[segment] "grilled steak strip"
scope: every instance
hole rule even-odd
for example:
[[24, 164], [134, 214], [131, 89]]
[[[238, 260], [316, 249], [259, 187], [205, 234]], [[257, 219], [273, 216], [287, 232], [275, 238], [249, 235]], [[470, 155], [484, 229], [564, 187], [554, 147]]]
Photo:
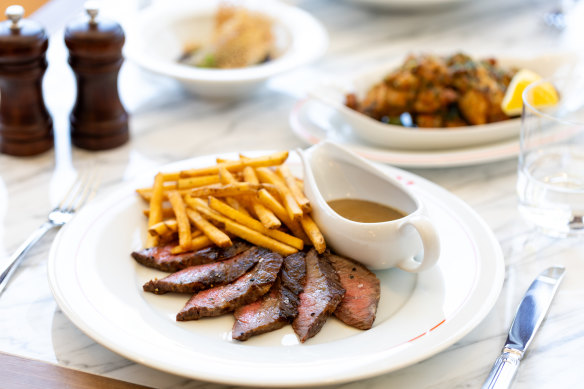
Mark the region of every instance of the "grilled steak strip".
[[232, 283], [199, 292], [194, 295], [177, 315], [177, 321], [196, 320], [202, 317], [217, 316], [230, 312], [243, 305], [253, 302], [263, 295], [268, 292], [270, 288], [276, 279], [284, 259], [278, 254], [265, 249], [258, 249], [257, 254], [260, 258], [258, 262], [252, 270], [242, 276]]
[[257, 254], [257, 248], [253, 247], [227, 260], [212, 263], [189, 267], [174, 273], [164, 278], [152, 280], [143, 285], [143, 290], [157, 294], [163, 294], [168, 292], [191, 293], [217, 286], [229, 283], [240, 277], [255, 264], [260, 260]]
[[284, 258], [282, 269], [276, 281], [268, 293], [258, 300], [235, 310], [234, 315], [236, 320], [232, 330], [232, 338], [242, 341], [247, 340], [252, 336], [276, 330], [291, 322], [296, 317], [299, 300], [298, 294], [302, 291], [306, 271], [305, 258], [305, 253], [299, 252]]
[[145, 266], [168, 272], [175, 272], [189, 267], [218, 261], [230, 258], [250, 248], [251, 245], [243, 241], [234, 241], [232, 246], [225, 248], [211, 247], [196, 251], [178, 254], [171, 254], [172, 245], [168, 245], [150, 248], [132, 252], [132, 257], [139, 263]]
[[315, 250], [311, 249], [306, 257], [306, 280], [303, 292], [300, 295], [300, 303], [298, 307], [298, 314], [292, 324], [294, 330], [301, 342], [304, 342], [318, 333], [328, 318], [334, 311], [342, 299], [345, 292], [339, 281], [339, 278], [328, 259], [324, 256], [317, 255]]
[[343, 322], [359, 329], [366, 330], [371, 328], [375, 319], [378, 304], [380, 297], [380, 282], [376, 275], [370, 271], [364, 266], [352, 260], [328, 253], [324, 254], [330, 261], [339, 277], [341, 285], [346, 291], [344, 296], [334, 312], [334, 315]]

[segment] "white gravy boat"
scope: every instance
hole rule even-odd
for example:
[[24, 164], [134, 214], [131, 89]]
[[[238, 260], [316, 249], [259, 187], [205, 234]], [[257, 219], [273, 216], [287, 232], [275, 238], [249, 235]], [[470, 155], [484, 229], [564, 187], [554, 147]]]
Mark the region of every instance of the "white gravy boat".
[[[321, 230], [329, 247], [338, 254], [357, 260], [372, 269], [382, 269], [397, 267], [409, 272], [419, 272], [432, 266], [437, 262], [440, 252], [440, 242], [438, 234], [430, 219], [426, 216], [423, 204], [398, 181], [389, 176], [376, 166], [335, 143], [324, 141], [306, 150], [299, 150], [304, 170], [304, 191], [313, 208], [313, 218]], [[406, 216], [392, 221], [374, 223], [361, 223], [344, 218], [332, 209], [326, 202], [338, 199], [355, 199], [372, 201], [402, 211]]]

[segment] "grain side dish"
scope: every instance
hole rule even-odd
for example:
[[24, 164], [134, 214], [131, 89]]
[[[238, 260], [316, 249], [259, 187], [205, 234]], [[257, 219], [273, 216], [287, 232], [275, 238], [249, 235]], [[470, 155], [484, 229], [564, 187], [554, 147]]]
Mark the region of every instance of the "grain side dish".
[[222, 4], [215, 15], [213, 35], [209, 42], [196, 42], [186, 47], [183, 56], [179, 59], [181, 63], [197, 67], [206, 68], [225, 69], [242, 68], [257, 65], [271, 60], [274, 56], [274, 43], [275, 39], [272, 30], [272, 20], [265, 15], [239, 7]]
[[506, 120], [511, 118], [502, 111], [501, 106], [507, 88], [517, 69], [509, 69], [499, 66], [495, 58], [476, 60], [463, 53], [447, 56], [439, 56], [427, 54], [413, 55], [408, 56], [401, 66], [387, 74], [381, 81], [373, 85], [361, 100], [353, 93], [346, 95], [346, 106], [381, 122], [406, 126], [426, 128], [455, 127], [484, 124]]

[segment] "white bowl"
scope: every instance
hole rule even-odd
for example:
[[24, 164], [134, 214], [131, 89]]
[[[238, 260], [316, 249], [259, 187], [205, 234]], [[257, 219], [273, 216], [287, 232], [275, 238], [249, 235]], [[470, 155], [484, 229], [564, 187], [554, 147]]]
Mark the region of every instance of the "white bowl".
[[[325, 81], [310, 91], [310, 96], [315, 98], [334, 108], [349, 125], [355, 134], [363, 140], [373, 145], [387, 147], [392, 149], [415, 150], [428, 150], [451, 149], [473, 146], [479, 146], [500, 141], [518, 136], [520, 127], [520, 119], [518, 118], [482, 125], [475, 125], [448, 129], [442, 128], [430, 128], [418, 129], [383, 123], [345, 106], [345, 97], [347, 93], [355, 93], [361, 100], [365, 95], [367, 90], [374, 84], [380, 81], [383, 77], [402, 63], [403, 58], [353, 76], [340, 76], [333, 80]], [[498, 57], [498, 62], [501, 66], [508, 67], [529, 68], [544, 77], [548, 77], [573, 71], [577, 65], [577, 57], [570, 53], [558, 53], [529, 58], [511, 57]], [[483, 58], [487, 56], [473, 55], [474, 58]]]
[[204, 42], [211, 37], [215, 14], [220, 1], [216, 0], [201, 1], [159, 2], [141, 12], [132, 24], [127, 27], [127, 41], [125, 51], [128, 58], [146, 70], [176, 79], [193, 93], [210, 97], [240, 97], [254, 91], [269, 78], [313, 61], [324, 54], [328, 45], [328, 36], [323, 26], [313, 17], [300, 9], [280, 2], [268, 0], [243, 0], [239, 4], [248, 9], [254, 10], [270, 17], [274, 23], [274, 32], [276, 36], [276, 50], [280, 55], [264, 64], [238, 69], [215, 69], [199, 68], [182, 64], [178, 62], [187, 44], [195, 42]]
[[429, 10], [434, 10], [437, 8], [445, 7], [463, 3], [469, 3], [469, 0], [345, 0], [351, 3], [375, 8], [393, 10], [420, 10], [424, 11]]

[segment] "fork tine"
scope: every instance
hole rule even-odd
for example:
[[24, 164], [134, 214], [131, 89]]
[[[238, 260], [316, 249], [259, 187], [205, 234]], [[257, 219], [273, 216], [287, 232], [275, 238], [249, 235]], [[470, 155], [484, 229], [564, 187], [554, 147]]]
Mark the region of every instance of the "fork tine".
[[82, 207], [85, 203], [89, 201], [94, 197], [101, 182], [102, 175], [100, 169], [93, 169], [90, 177], [87, 181], [82, 194], [78, 199], [79, 199], [78, 203], [73, 206], [72, 212], [77, 210]]
[[91, 169], [91, 170], [80, 173], [77, 178], [59, 204], [55, 209], [65, 212], [72, 213], [77, 210], [95, 195], [102, 175], [97, 173], [97, 169]]
[[58, 205], [53, 209], [57, 210], [64, 210], [68, 209], [76, 197], [79, 191], [84, 180], [84, 176], [87, 175], [87, 171], [81, 174], [78, 174], [74, 182], [69, 188], [66, 193], [62, 198]]

